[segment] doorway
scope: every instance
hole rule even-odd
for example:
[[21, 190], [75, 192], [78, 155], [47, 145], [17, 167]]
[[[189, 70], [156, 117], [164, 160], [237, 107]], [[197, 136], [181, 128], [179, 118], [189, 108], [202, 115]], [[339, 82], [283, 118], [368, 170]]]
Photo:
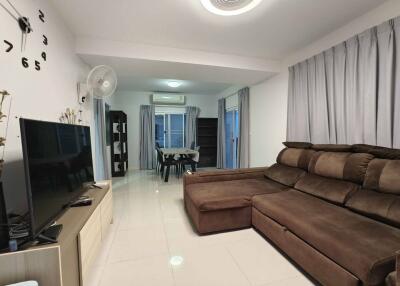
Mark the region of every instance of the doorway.
[[226, 111], [225, 120], [225, 137], [226, 143], [225, 141], [226, 147], [226, 168], [233, 169], [237, 168], [238, 148], [239, 124], [238, 109], [236, 108]]

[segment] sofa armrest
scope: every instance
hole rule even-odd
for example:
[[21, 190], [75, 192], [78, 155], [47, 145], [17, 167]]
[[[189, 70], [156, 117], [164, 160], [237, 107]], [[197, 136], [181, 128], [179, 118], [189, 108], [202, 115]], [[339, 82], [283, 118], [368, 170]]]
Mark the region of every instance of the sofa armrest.
[[257, 178], [261, 178], [264, 176], [264, 172], [269, 168], [267, 167], [260, 168], [252, 168], [229, 170], [221, 170], [205, 172], [189, 173], [185, 173], [183, 179], [184, 187], [191, 184], [203, 183], [212, 182], [226, 181], [248, 179]]

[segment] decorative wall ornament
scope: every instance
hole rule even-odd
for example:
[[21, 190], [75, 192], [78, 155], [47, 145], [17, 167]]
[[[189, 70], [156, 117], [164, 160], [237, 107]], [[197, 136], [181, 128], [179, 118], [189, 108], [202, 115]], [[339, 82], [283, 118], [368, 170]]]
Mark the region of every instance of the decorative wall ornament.
[[61, 123], [72, 124], [81, 124], [82, 122], [82, 110], [79, 110], [79, 116], [77, 113], [74, 109], [66, 108], [66, 111], [61, 113], [59, 120]]
[[4, 112], [5, 108], [7, 111], [9, 116], [10, 112], [11, 106], [11, 97], [7, 90], [3, 90], [1, 91], [0, 92], [0, 133], [1, 131], [0, 138], [0, 146], [1, 150], [0, 165], [0, 178], [3, 172], [4, 162], [5, 147], [7, 135], [8, 128], [9, 118]]

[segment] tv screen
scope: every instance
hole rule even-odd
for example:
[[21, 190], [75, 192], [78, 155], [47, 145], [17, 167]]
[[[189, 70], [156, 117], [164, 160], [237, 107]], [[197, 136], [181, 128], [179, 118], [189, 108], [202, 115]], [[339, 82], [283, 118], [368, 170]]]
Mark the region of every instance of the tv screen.
[[25, 119], [20, 119], [21, 134], [29, 208], [32, 237], [35, 238], [46, 228], [81, 195], [86, 190], [86, 186], [94, 182], [90, 131], [90, 127], [58, 123], [47, 122]]

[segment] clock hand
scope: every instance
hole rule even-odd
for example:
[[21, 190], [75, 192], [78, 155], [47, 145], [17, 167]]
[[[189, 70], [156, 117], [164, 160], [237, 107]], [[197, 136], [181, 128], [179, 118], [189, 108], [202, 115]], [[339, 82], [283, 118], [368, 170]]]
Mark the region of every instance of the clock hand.
[[14, 15], [12, 14], [10, 10], [5, 7], [1, 2], [0, 5], [2, 7], [3, 7], [4, 10], [14, 19], [18, 22], [18, 18]]
[[[24, 22], [24, 24], [28, 27], [27, 31], [33, 31], [30, 25], [29, 21], [27, 21], [25, 17], [22, 16], [16, 8], [10, 1], [11, 0], [6, 0], [11, 7], [12, 7], [19, 17], [20, 18], [16, 20], [18, 21], [20, 20]], [[3, 4], [2, 6], [4, 7]]]
[[15, 7], [9, 0], [6, 0], [9, 4], [14, 10], [18, 15], [19, 17], [23, 17], [22, 16]]

